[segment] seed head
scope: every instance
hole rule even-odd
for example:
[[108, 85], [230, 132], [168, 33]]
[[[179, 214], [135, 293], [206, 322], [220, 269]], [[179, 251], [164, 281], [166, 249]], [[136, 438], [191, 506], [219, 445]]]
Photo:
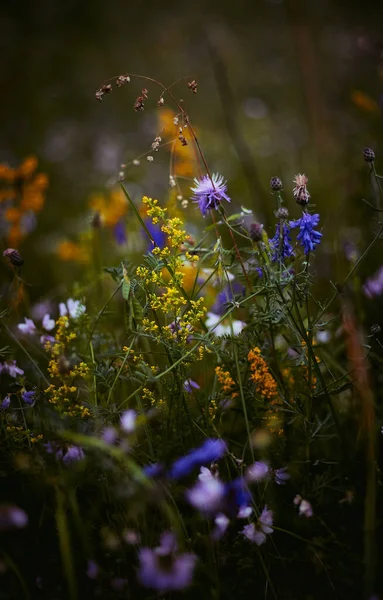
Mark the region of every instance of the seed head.
[[126, 83], [129, 83], [130, 81], [130, 77], [127, 75], [121, 75], [117, 78], [116, 83], [116, 84], [119, 88], [120, 87]]
[[263, 237], [263, 225], [258, 223], [252, 223], [250, 226], [249, 234], [251, 239], [255, 242], [259, 242], [262, 241]]
[[367, 147], [367, 148], [364, 149], [363, 154], [364, 160], [369, 163], [370, 163], [374, 162], [375, 158], [375, 153], [372, 149]]
[[280, 178], [275, 176], [276, 177], [272, 177], [270, 181], [270, 186], [273, 191], [279, 191], [281, 190], [283, 186], [282, 182]]
[[275, 212], [276, 217], [281, 220], [285, 220], [289, 217], [289, 213], [287, 208], [282, 206]]
[[112, 85], [110, 84], [104, 84], [106, 85], [102, 85], [97, 91], [95, 95], [96, 99], [100, 101], [102, 101], [104, 95], [112, 92]]
[[197, 83], [194, 79], [193, 81], [188, 83], [188, 86], [191, 92], [192, 91], [195, 95], [197, 92]]

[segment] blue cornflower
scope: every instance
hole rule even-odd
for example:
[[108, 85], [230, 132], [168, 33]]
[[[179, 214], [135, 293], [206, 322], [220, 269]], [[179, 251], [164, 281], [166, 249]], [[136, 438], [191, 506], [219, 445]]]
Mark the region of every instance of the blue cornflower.
[[22, 398], [25, 403], [31, 405], [32, 405], [35, 399], [35, 395], [36, 395], [35, 391], [31, 390], [32, 391], [26, 391], [22, 394]]
[[276, 262], [278, 260], [282, 260], [289, 257], [294, 255], [293, 248], [290, 243], [291, 241], [290, 231], [290, 227], [284, 222], [282, 222], [282, 231], [280, 230], [281, 224], [278, 222], [276, 226], [276, 232], [274, 236], [270, 241], [271, 251], [272, 249], [272, 262]]
[[226, 192], [227, 190], [227, 185], [222, 176], [218, 174], [213, 174], [211, 178], [207, 174], [200, 179], [195, 178], [194, 180], [196, 185], [190, 190], [194, 193], [192, 200], [198, 203], [199, 208], [203, 216], [206, 216], [208, 210], [212, 209], [217, 210], [223, 198], [230, 203], [230, 199]]
[[195, 467], [199, 467], [207, 463], [210, 463], [221, 458], [227, 452], [227, 445], [222, 439], [207, 439], [200, 447], [192, 451], [187, 455], [176, 460], [171, 467], [169, 475], [171, 479], [179, 479], [189, 474]]
[[323, 234], [313, 229], [318, 226], [320, 217], [319, 214], [310, 215], [310, 213], [304, 212], [301, 218], [295, 221], [290, 221], [290, 227], [293, 228], [299, 227], [300, 231], [297, 237], [297, 239], [301, 244], [304, 249], [304, 253], [307, 255], [311, 251], [315, 249], [316, 245], [320, 243]]

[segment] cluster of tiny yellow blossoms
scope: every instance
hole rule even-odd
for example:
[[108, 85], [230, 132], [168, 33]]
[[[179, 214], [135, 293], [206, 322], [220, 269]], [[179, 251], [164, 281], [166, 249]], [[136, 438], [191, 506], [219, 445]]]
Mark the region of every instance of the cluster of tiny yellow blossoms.
[[[148, 293], [149, 307], [154, 311], [159, 311], [166, 319], [170, 317], [173, 323], [165, 325], [161, 328], [157, 319], [144, 318], [142, 324], [145, 331], [161, 339], [175, 340], [179, 343], [186, 344], [195, 323], [201, 320], [205, 317], [206, 310], [203, 297], [196, 300], [189, 300], [184, 290], [184, 282], [185, 274], [184, 269], [186, 260], [192, 263], [198, 261], [198, 256], [193, 255], [189, 252], [182, 254], [180, 248], [190, 237], [183, 228], [183, 222], [179, 217], [168, 218], [167, 209], [159, 206], [158, 200], [144, 197], [142, 201], [146, 208], [146, 215], [151, 218], [153, 224], [159, 223], [163, 232], [167, 234], [168, 245], [164, 248], [155, 247], [151, 252], [165, 263], [165, 267], [160, 266], [158, 271], [141, 266], [136, 269], [136, 274], [147, 286], [154, 285]], [[203, 351], [198, 353], [199, 358], [203, 356]]]
[[229, 394], [232, 399], [238, 396], [238, 392], [234, 391], [236, 385], [233, 379], [228, 371], [224, 371], [221, 366], [217, 366], [215, 370], [217, 377], [218, 381], [222, 387], [222, 389], [225, 394]]
[[216, 417], [216, 414], [218, 409], [217, 402], [215, 398], [212, 398], [210, 402], [209, 409], [209, 414], [211, 421], [214, 421]]
[[43, 434], [34, 435], [29, 429], [24, 429], [23, 427], [14, 425], [8, 425], [6, 428], [7, 433], [11, 434], [15, 442], [23, 444], [28, 438], [31, 443], [37, 443], [43, 439]]
[[89, 367], [84, 361], [71, 367], [67, 368], [66, 361], [64, 353], [70, 342], [76, 338], [76, 333], [68, 331], [69, 321], [67, 316], [61, 316], [56, 323], [55, 341], [46, 343], [45, 347], [51, 356], [48, 367], [48, 371], [52, 382], [45, 391], [48, 396], [48, 402], [53, 405], [65, 416], [89, 417], [90, 413], [89, 409], [83, 406], [78, 400], [78, 387], [72, 383], [77, 379], [85, 379], [89, 373]]
[[278, 390], [276, 382], [270, 373], [266, 362], [262, 356], [259, 348], [255, 347], [249, 351], [248, 355], [249, 367], [251, 372], [250, 379], [256, 386], [256, 392], [272, 402], [273, 404], [278, 396]]
[[153, 392], [147, 388], [143, 388], [142, 395], [142, 399], [143, 401], [148, 403], [151, 407], [155, 407], [160, 408], [164, 407], [165, 403], [163, 399], [156, 399]]

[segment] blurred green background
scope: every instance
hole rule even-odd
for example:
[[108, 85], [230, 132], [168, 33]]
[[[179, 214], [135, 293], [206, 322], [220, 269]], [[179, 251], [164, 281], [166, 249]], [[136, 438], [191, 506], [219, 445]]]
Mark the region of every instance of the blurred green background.
[[[328, 279], [331, 265], [343, 272], [343, 251], [346, 241], [364, 246], [374, 230], [370, 210], [361, 201], [362, 197], [372, 201], [367, 165], [363, 162], [362, 149], [369, 145], [378, 153], [382, 134], [382, 92], [383, 72], [382, 3], [339, 1], [270, 0], [229, 2], [207, 1], [130, 2], [119, 0], [86, 2], [45, 0], [3, 1], [1, 6], [0, 67], [2, 122], [0, 137], [0, 162], [16, 166], [30, 153], [39, 157], [39, 168], [50, 177], [45, 206], [39, 215], [36, 229], [22, 242], [20, 250], [45, 268], [34, 269], [31, 283], [37, 295], [45, 293], [48, 284], [57, 279], [57, 261], [48, 255], [59, 234], [74, 235], [86, 226], [89, 194], [112, 186], [118, 178], [121, 164], [148, 150], [157, 132], [157, 94], [151, 86], [144, 113], [134, 113], [133, 105], [143, 86], [136, 79], [98, 103], [94, 92], [107, 78], [127, 72], [148, 75], [168, 84], [186, 75], [198, 81], [198, 94], [192, 95], [184, 82], [176, 88], [176, 97], [184, 99], [192, 123], [196, 126], [210, 169], [224, 174], [234, 203], [252, 208], [258, 220], [272, 228], [274, 206], [267, 186], [272, 175], [279, 175], [285, 182], [286, 196], [292, 217], [298, 214], [292, 199], [292, 178], [298, 172], [307, 173], [313, 202], [317, 205], [325, 235], [318, 264], [322, 275]], [[168, 155], [157, 153], [154, 163], [144, 163], [127, 177], [127, 185], [136, 200], [143, 194], [165, 197], [168, 189]], [[186, 218], [196, 220], [195, 208], [189, 205]], [[365, 274], [370, 274], [379, 263], [379, 254]]]

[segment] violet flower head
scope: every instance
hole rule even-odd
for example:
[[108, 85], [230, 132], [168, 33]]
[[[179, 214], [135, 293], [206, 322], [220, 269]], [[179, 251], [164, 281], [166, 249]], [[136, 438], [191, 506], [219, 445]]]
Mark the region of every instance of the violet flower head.
[[226, 443], [221, 439], [207, 439], [200, 447], [192, 451], [187, 455], [176, 460], [171, 467], [169, 475], [171, 479], [179, 479], [186, 476], [195, 468], [219, 459], [226, 453], [227, 449]]
[[145, 587], [157, 590], [162, 593], [173, 591], [182, 590], [191, 584], [196, 561], [196, 556], [191, 553], [178, 554], [175, 536], [169, 532], [162, 534], [160, 545], [153, 549], [146, 547], [140, 549], [139, 554], [139, 560], [138, 581]]
[[36, 392], [32, 390], [30, 391], [26, 391], [22, 394], [22, 398], [25, 403], [29, 405], [31, 405], [33, 404], [35, 399], [36, 393]]
[[363, 291], [367, 298], [371, 299], [379, 296], [383, 294], [383, 266], [381, 266], [376, 272], [373, 276], [367, 279], [363, 286]]
[[200, 388], [199, 384], [197, 383], [191, 379], [188, 379], [184, 381], [183, 386], [184, 391], [185, 391], [188, 393], [193, 393], [194, 390], [199, 390]]
[[20, 529], [26, 526], [28, 522], [28, 517], [24, 510], [14, 505], [0, 504], [0, 532], [7, 531], [15, 528]]
[[32, 320], [28, 318], [24, 318], [25, 323], [21, 323], [17, 325], [18, 329], [24, 334], [28, 335], [32, 335], [36, 332], [36, 327], [33, 321], [34, 320]]
[[127, 240], [126, 230], [125, 228], [125, 224], [123, 220], [119, 220], [115, 225], [113, 231], [114, 236], [115, 240], [118, 245], [122, 245], [126, 244]]
[[127, 433], [132, 433], [134, 432], [136, 428], [136, 424], [137, 414], [135, 410], [133, 409], [128, 409], [122, 413], [120, 420], [122, 430]]
[[272, 527], [273, 523], [273, 515], [272, 511], [267, 509], [267, 506], [265, 506], [256, 524], [252, 523], [245, 526], [242, 532], [245, 537], [259, 546], [263, 544], [266, 540], [267, 535], [271, 534], [273, 531]]
[[278, 222], [276, 226], [276, 232], [274, 236], [270, 241], [271, 251], [272, 249], [272, 262], [283, 260], [290, 257], [294, 255], [293, 248], [291, 244], [290, 227], [284, 222], [280, 223]]
[[221, 507], [225, 494], [225, 485], [218, 479], [217, 479], [212, 476], [210, 478], [199, 480], [197, 482], [191, 489], [186, 492], [186, 497], [189, 503], [201, 513], [207, 515], [211, 515], [216, 514]]
[[246, 471], [246, 480], [251, 483], [260, 481], [266, 478], [269, 474], [269, 466], [265, 463], [261, 461], [257, 461], [249, 466]]
[[11, 400], [9, 395], [7, 395], [2, 401], [0, 405], [0, 411], [3, 410], [7, 410], [10, 406]]
[[50, 314], [45, 314], [43, 318], [42, 323], [43, 328], [47, 331], [51, 331], [54, 329], [55, 325], [55, 321], [50, 316]]
[[193, 195], [192, 200], [197, 203], [202, 215], [205, 217], [209, 209], [217, 210], [223, 198], [230, 203], [230, 199], [226, 192], [227, 190], [227, 185], [222, 176], [218, 174], [213, 174], [211, 178], [207, 175], [204, 176], [200, 179], [194, 179], [195, 187], [191, 188]]
[[318, 226], [319, 222], [319, 214], [315, 214], [311, 215], [305, 211], [301, 218], [297, 220], [290, 222], [290, 227], [293, 228], [299, 227], [300, 231], [297, 238], [303, 248], [306, 255], [315, 249], [316, 245], [320, 243], [323, 234], [313, 229]]
[[62, 460], [64, 464], [68, 466], [69, 465], [75, 462], [82, 460], [85, 456], [83, 451], [81, 447], [75, 446], [69, 446], [66, 453], [63, 455]]
[[282, 467], [282, 468], [274, 470], [274, 475], [275, 481], [278, 485], [282, 485], [286, 483], [290, 478], [290, 476], [287, 472], [287, 468], [286, 467]]
[[14, 360], [9, 360], [2, 363], [0, 363], [0, 373], [4, 373], [9, 374], [11, 377], [16, 378], [18, 374], [19, 375], [23, 375], [24, 371], [18, 367], [17, 368], [16, 361]]

